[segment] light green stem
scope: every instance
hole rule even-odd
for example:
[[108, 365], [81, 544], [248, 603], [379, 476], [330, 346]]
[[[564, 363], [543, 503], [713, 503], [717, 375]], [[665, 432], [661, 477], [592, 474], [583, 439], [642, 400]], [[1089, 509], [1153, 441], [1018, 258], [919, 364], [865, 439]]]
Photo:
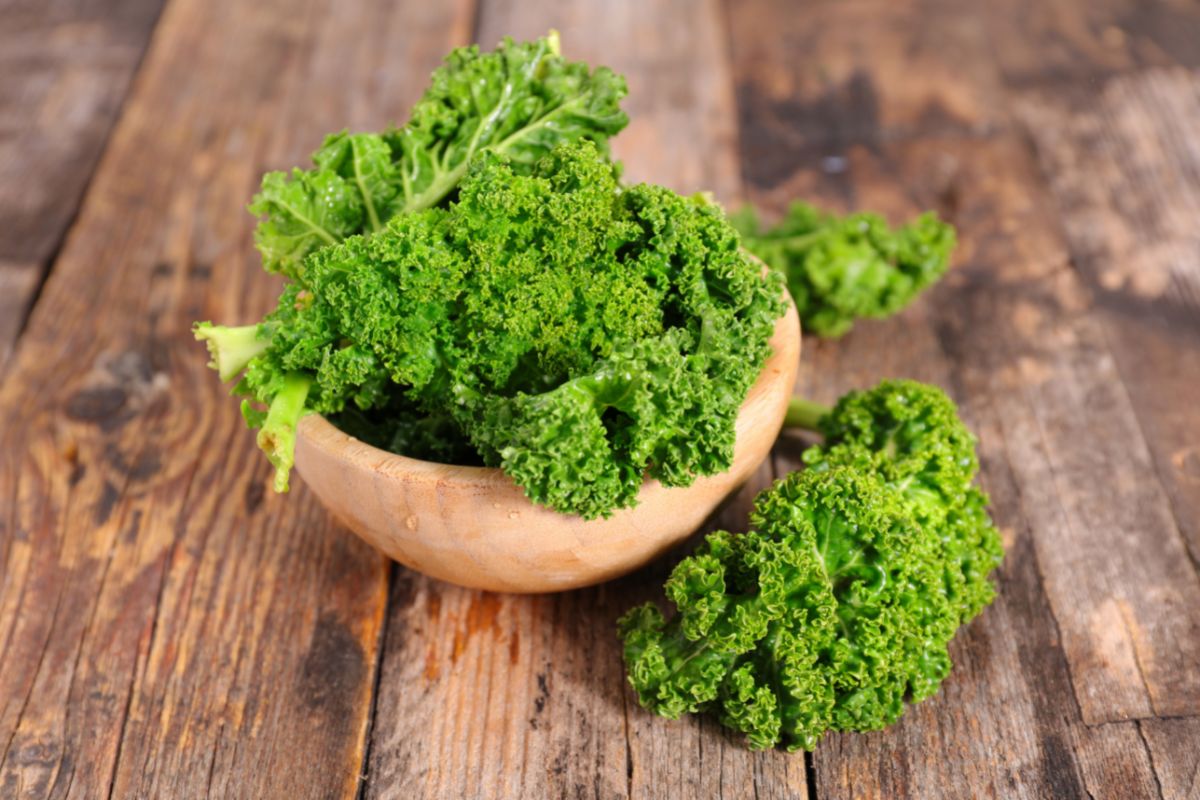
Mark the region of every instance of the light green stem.
[[832, 410], [828, 407], [803, 398], [793, 397], [789, 402], [783, 426], [818, 431], [819, 419]]
[[232, 380], [248, 365], [250, 361], [268, 348], [270, 343], [269, 333], [256, 324], [234, 327], [214, 325], [208, 321], [194, 324], [193, 330], [196, 339], [205, 342], [211, 355], [209, 366], [217, 370], [220, 378], [224, 383]]
[[289, 486], [289, 474], [294, 462], [295, 436], [296, 426], [299, 420], [306, 412], [305, 403], [312, 381], [311, 376], [294, 371], [284, 378], [283, 387], [272, 400], [265, 420], [256, 441], [275, 468], [274, 488], [276, 492], [287, 493]]

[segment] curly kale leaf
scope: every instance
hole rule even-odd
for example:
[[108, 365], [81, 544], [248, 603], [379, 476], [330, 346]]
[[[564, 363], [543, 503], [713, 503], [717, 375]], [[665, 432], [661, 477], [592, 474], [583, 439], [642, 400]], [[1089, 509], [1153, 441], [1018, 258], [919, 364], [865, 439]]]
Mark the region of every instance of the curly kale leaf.
[[506, 38], [492, 53], [481, 53], [475, 45], [454, 50], [433, 74], [430, 86], [412, 110], [407, 125], [381, 133], [340, 133], [329, 136], [313, 157], [314, 169], [267, 173], [249, 210], [262, 217], [254, 236], [267, 270], [301, 280], [305, 255], [355, 234], [379, 232], [394, 215], [420, 211], [440, 204], [461, 181], [474, 154], [487, 149], [504, 155], [517, 171], [527, 172], [559, 142], [589, 139], [602, 146], [628, 123], [618, 104], [627, 92], [623, 78], [604, 67], [591, 70], [584, 62], [568, 62], [559, 55], [557, 34], [523, 44]]
[[781, 742], [790, 748], [812, 748], [826, 729], [875, 730], [900, 716], [906, 693], [942, 678], [949, 667], [943, 648], [954, 628], [937, 571], [931, 567], [933, 540], [917, 529], [891, 491], [873, 476], [843, 468], [824, 473], [796, 473], [758, 498], [751, 532], [734, 537], [722, 532], [711, 537], [700, 553], [679, 563], [666, 586], [680, 613], [673, 621], [662, 624], [645, 608], [621, 620], [631, 680], [643, 704], [668, 716], [716, 707], [723, 722], [746, 733], [753, 747], [769, 747]]
[[819, 421], [817, 427], [825, 436], [823, 443], [808, 449], [802, 456], [809, 469], [819, 471], [844, 466], [875, 473], [889, 486], [896, 489], [911, 515], [923, 525], [940, 531], [947, 559], [959, 565], [947, 572], [946, 591], [966, 620], [972, 617], [993, 598], [992, 586], [984, 579], [1003, 557], [999, 538], [986, 513], [987, 497], [972, 484], [979, 468], [975, 437], [960, 418], [954, 402], [938, 387], [909, 380], [885, 380], [869, 390], [846, 393]]
[[717, 390], [718, 383], [707, 373], [709, 362], [691, 346], [691, 336], [676, 327], [658, 338], [637, 341], [598, 361], [592, 371], [539, 395], [496, 396], [486, 405], [483, 418], [469, 429], [488, 461], [499, 464], [538, 503], [594, 518], [633, 503], [647, 473], [669, 485], [689, 485], [698, 474], [714, 474], [731, 464], [737, 403], [728, 401], [738, 395]]
[[945, 273], [955, 242], [954, 229], [930, 212], [893, 231], [878, 214], [856, 213], [842, 217], [823, 213], [804, 203], [793, 203], [785, 216], [774, 228], [763, 227], [753, 209], [747, 206], [731, 218], [747, 249], [787, 277], [788, 286], [806, 329], [820, 336], [837, 337], [849, 331], [857, 318], [883, 318], [898, 312]]
[[[450, 206], [395, 216], [378, 235], [353, 237], [307, 256], [304, 285], [289, 284], [266, 323], [270, 345], [247, 364], [240, 390], [270, 407], [286, 375], [309, 375], [306, 410], [329, 415], [411, 455], [443, 459], [461, 453], [465, 441], [487, 465], [502, 467], [537, 503], [592, 518], [631, 504], [646, 475], [675, 486], [727, 469], [731, 464], [736, 413], [766, 357], [775, 321], [784, 310], [782, 280], [745, 255], [720, 209], [701, 196], [683, 197], [656, 186], [619, 187], [616, 168], [596, 144], [586, 141], [561, 144], [529, 170], [492, 151], [477, 156]], [[427, 426], [381, 426], [381, 415], [398, 404], [431, 416]], [[431, 432], [449, 437], [446, 448], [431, 447]], [[416, 416], [396, 413], [416, 425]]]
[[977, 473], [976, 438], [961, 421], [954, 402], [938, 387], [909, 380], [885, 380], [872, 389], [847, 393], [817, 424], [825, 442], [806, 451], [803, 457], [811, 469], [823, 469], [838, 465], [849, 465], [878, 472], [885, 481], [901, 490], [920, 519], [939, 522], [962, 495]]
[[[462, 243], [482, 266], [473, 276], [481, 289], [465, 297], [466, 309], [477, 313], [467, 357], [479, 364], [469, 371], [499, 391], [463, 424], [488, 463], [499, 465], [539, 504], [592, 517], [632, 504], [646, 474], [674, 487], [728, 468], [732, 460], [734, 422], [739, 407], [769, 350], [767, 340], [782, 309], [779, 286], [738, 250], [736, 238], [717, 207], [701, 197], [683, 197], [660, 187], [641, 185], [618, 192], [615, 172], [586, 155], [587, 147], [564, 147], [553, 153], [531, 179], [513, 175], [503, 163], [484, 160], [465, 185], [456, 211], [462, 220]], [[531, 342], [537, 355], [533, 378], [526, 377]], [[457, 407], [475, 408], [469, 398], [459, 395]]]
[[[906, 493], [940, 455], [932, 454], [960, 440], [963, 429], [955, 414], [946, 417], [940, 391], [907, 382], [892, 382], [846, 399], [841, 415], [828, 415], [830, 429], [850, 431], [808, 470], [791, 474], [758, 496], [747, 534], [712, 533], [694, 555], [678, 563], [664, 588], [678, 611], [669, 621], [652, 603], [632, 610], [619, 623], [630, 681], [644, 707], [674, 719], [684, 712], [714, 711], [726, 725], [744, 732], [753, 747], [813, 748], [827, 730], [877, 730], [897, 720], [907, 704], [933, 695], [952, 667], [946, 647], [960, 626], [978, 614], [994, 595], [988, 576], [1002, 556], [999, 538], [986, 513], [986, 497], [970, 484], [971, 466], [952, 478], [958, 488], [940, 515], [923, 514], [923, 492]], [[876, 414], [868, 436], [863, 411]], [[910, 415], [901, 410], [908, 401], [921, 408]]]

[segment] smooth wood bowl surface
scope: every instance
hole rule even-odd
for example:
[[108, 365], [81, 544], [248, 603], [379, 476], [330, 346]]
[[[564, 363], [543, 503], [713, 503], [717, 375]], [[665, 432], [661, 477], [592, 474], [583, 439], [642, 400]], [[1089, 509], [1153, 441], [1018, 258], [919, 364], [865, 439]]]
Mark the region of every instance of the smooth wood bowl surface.
[[799, 319], [790, 301], [787, 313], [778, 321], [771, 342], [773, 351], [738, 414], [733, 467], [725, 473], [698, 478], [692, 486], [668, 488], [649, 479], [640, 491], [637, 506], [617, 511], [608, 519], [585, 520], [578, 516], [561, 514], [534, 504], [500, 469], [436, 464], [389, 453], [348, 436], [319, 415], [308, 415], [298, 424], [295, 468], [326, 507], [354, 532], [396, 561], [433, 577], [464, 586], [498, 591], [531, 593], [563, 590], [604, 582], [636, 569], [693, 533], [731, 491], [740, 486], [767, 456], [781, 428], [798, 367], [800, 347]]

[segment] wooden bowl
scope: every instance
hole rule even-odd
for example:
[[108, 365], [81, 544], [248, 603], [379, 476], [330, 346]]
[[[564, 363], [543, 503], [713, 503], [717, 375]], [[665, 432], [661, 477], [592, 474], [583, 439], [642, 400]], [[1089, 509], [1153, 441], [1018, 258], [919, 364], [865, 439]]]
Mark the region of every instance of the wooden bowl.
[[637, 505], [596, 521], [559, 513], [534, 504], [500, 469], [439, 464], [412, 459], [380, 450], [345, 434], [319, 415], [303, 417], [297, 430], [296, 469], [325, 506], [349, 528], [394, 560], [431, 576], [468, 587], [508, 592], [551, 592], [599, 583], [633, 571], [694, 532], [729, 493], [741, 485], [767, 456], [781, 428], [797, 371], [800, 346], [799, 319], [789, 299], [789, 310], [778, 322], [771, 342], [773, 351], [738, 414], [733, 467], [725, 473], [698, 478], [692, 486], [669, 488], [649, 479], [640, 491]]

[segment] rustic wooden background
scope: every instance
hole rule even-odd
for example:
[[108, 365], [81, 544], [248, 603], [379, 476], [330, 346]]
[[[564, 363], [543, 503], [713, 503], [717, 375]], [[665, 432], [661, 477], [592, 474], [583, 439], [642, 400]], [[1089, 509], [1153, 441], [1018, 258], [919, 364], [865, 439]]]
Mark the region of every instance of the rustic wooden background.
[[[418, 2], [305, 0], [0, 0], [0, 797], [811, 797], [1200, 798], [1200, 5], [1182, 0], [812, 0], [532, 0]], [[284, 499], [263, 492], [269, 469], [188, 331], [192, 319], [251, 320], [270, 305], [279, 284], [259, 271], [244, 207], [263, 171], [303, 162], [325, 132], [400, 122], [442, 54], [461, 43], [538, 35], [557, 26], [569, 55], [608, 64], [629, 76], [631, 126], [615, 143], [629, 175], [779, 211], [792, 196], [904, 218], [931, 206], [957, 224], [962, 242], [952, 275], [899, 318], [860, 326], [841, 342], [807, 342], [799, 389], [824, 401], [885, 376], [909, 376], [946, 386], [982, 439], [983, 479], [1008, 546], [998, 601], [954, 641], [955, 671], [941, 691], [885, 733], [828, 736], [813, 754], [752, 753], [706, 718], [667, 722], [639, 710], [625, 686], [613, 621], [632, 602], [659, 595], [665, 563], [596, 589], [543, 597], [501, 596], [457, 589], [390, 565], [331, 521], [301, 485]], [[754, 488], [795, 465], [802, 442], [790, 438], [718, 520], [738, 530]]]

